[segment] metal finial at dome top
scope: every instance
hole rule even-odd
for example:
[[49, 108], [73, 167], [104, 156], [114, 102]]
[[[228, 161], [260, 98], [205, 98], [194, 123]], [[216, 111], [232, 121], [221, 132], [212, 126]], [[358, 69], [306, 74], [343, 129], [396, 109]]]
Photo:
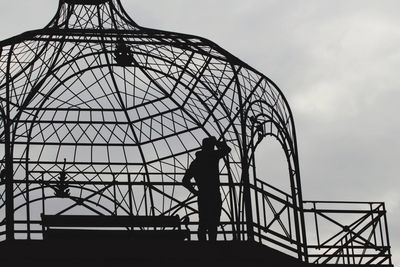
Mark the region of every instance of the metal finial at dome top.
[[73, 4], [90, 5], [97, 5], [102, 4], [109, 1], [110, 0], [61, 0], [59, 1], [64, 2], [69, 4]]
[[139, 27], [129, 16], [125, 11], [120, 1], [118, 0], [60, 0], [58, 10], [56, 15], [47, 27], [50, 28], [79, 29], [106, 29], [129, 30], [137, 30]]

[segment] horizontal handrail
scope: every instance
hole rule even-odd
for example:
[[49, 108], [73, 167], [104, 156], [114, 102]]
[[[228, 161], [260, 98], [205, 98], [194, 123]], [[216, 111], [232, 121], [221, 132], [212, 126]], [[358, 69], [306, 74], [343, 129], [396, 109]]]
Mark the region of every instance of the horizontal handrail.
[[302, 202], [304, 203], [303, 204], [313, 203], [322, 204], [384, 204], [383, 202], [379, 202], [361, 201], [320, 201], [310, 200], [306, 200]]
[[269, 184], [264, 181], [261, 180], [257, 178], [255, 179], [256, 183], [254, 186], [257, 187], [257, 183], [263, 184], [262, 185], [272, 189], [277, 192], [279, 192], [279, 193], [288, 197], [291, 199], [292, 197], [291, 195], [273, 186]]

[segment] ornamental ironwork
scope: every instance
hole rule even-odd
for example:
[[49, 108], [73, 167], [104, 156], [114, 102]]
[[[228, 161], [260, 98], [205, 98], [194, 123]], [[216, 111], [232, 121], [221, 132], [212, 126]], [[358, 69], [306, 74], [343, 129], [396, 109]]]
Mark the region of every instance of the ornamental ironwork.
[[[95, 216], [102, 218], [117, 217], [122, 223], [128, 218], [177, 217], [190, 233], [188, 239], [197, 240], [198, 209], [196, 197], [183, 186], [182, 178], [200, 147], [203, 139], [213, 136], [227, 143], [232, 152], [220, 162], [220, 190], [222, 198], [221, 224], [218, 229], [218, 240], [252, 240], [278, 249], [305, 261], [331, 263], [341, 262], [351, 264], [390, 264], [390, 251], [384, 205], [380, 203], [346, 203], [355, 207], [348, 210], [339, 207], [343, 202], [303, 201], [295, 126], [291, 110], [283, 93], [272, 80], [209, 40], [196, 36], [146, 28], [138, 25], [127, 15], [119, 0], [60, 0], [57, 14], [44, 29], [30, 31], [0, 42], [0, 141], [1, 145], [0, 216], [0, 239], [5, 240], [43, 239], [45, 235], [44, 218], [50, 221], [53, 215], [72, 219], [82, 214], [91, 222]], [[256, 148], [268, 137], [273, 137], [280, 145], [287, 160], [289, 190], [282, 190], [271, 185], [255, 171]], [[321, 225], [325, 222], [340, 228], [333, 235], [323, 236]], [[334, 218], [337, 213], [354, 215], [351, 222], [341, 222], [343, 217]], [[129, 232], [132, 227], [119, 227]]]

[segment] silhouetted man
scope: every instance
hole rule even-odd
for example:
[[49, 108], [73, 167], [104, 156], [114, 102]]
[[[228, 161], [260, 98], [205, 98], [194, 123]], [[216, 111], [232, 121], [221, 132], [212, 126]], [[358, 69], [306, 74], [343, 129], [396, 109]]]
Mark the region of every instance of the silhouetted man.
[[[199, 220], [199, 240], [206, 240], [206, 235], [208, 230], [209, 241], [215, 241], [217, 236], [217, 228], [220, 222], [220, 219], [222, 204], [219, 186], [220, 186], [219, 173], [219, 160], [225, 156], [228, 155], [231, 150], [225, 142], [218, 142], [214, 136], [203, 140], [202, 143], [202, 150], [196, 153], [196, 159], [192, 162], [183, 179], [183, 183], [186, 188], [194, 194], [198, 196]], [[190, 182], [193, 177], [198, 188], [197, 191]], [[216, 145], [217, 150], [213, 149]]]

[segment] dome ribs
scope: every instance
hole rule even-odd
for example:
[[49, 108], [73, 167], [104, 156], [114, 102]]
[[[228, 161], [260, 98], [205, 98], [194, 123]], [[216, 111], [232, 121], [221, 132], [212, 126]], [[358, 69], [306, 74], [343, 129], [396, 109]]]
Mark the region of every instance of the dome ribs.
[[[226, 140], [232, 149], [231, 153], [221, 161], [221, 191], [223, 198], [224, 238], [233, 239], [243, 238], [253, 225], [246, 224], [243, 191], [247, 172], [249, 181], [257, 180], [252, 160], [254, 146], [264, 134], [274, 135], [287, 147], [291, 184], [294, 189], [292, 207], [299, 208], [301, 198], [294, 124], [288, 104], [279, 88], [266, 77], [212, 42], [201, 37], [140, 27], [128, 17], [118, 0], [61, 0], [56, 16], [44, 29], [28, 32], [0, 43], [0, 108], [5, 109], [4, 100], [9, 93], [10, 116], [13, 123], [12, 137], [15, 196], [18, 218], [33, 227], [41, 215], [35, 212], [24, 215], [22, 209], [35, 209], [54, 214], [68, 214], [77, 213], [111, 215], [177, 215], [198, 222], [198, 207], [181, 183], [182, 177], [201, 145], [202, 139], [211, 136]], [[68, 184], [70, 196], [54, 195], [54, 189], [64, 168], [64, 182]], [[25, 196], [58, 205], [42, 205], [27, 200]], [[299, 238], [286, 245], [296, 251], [296, 245], [301, 243]], [[34, 233], [27, 230], [26, 236], [30, 238]], [[3, 210], [0, 199], [0, 216]], [[302, 227], [299, 221], [297, 231]], [[5, 128], [1, 121], [0, 127]]]

